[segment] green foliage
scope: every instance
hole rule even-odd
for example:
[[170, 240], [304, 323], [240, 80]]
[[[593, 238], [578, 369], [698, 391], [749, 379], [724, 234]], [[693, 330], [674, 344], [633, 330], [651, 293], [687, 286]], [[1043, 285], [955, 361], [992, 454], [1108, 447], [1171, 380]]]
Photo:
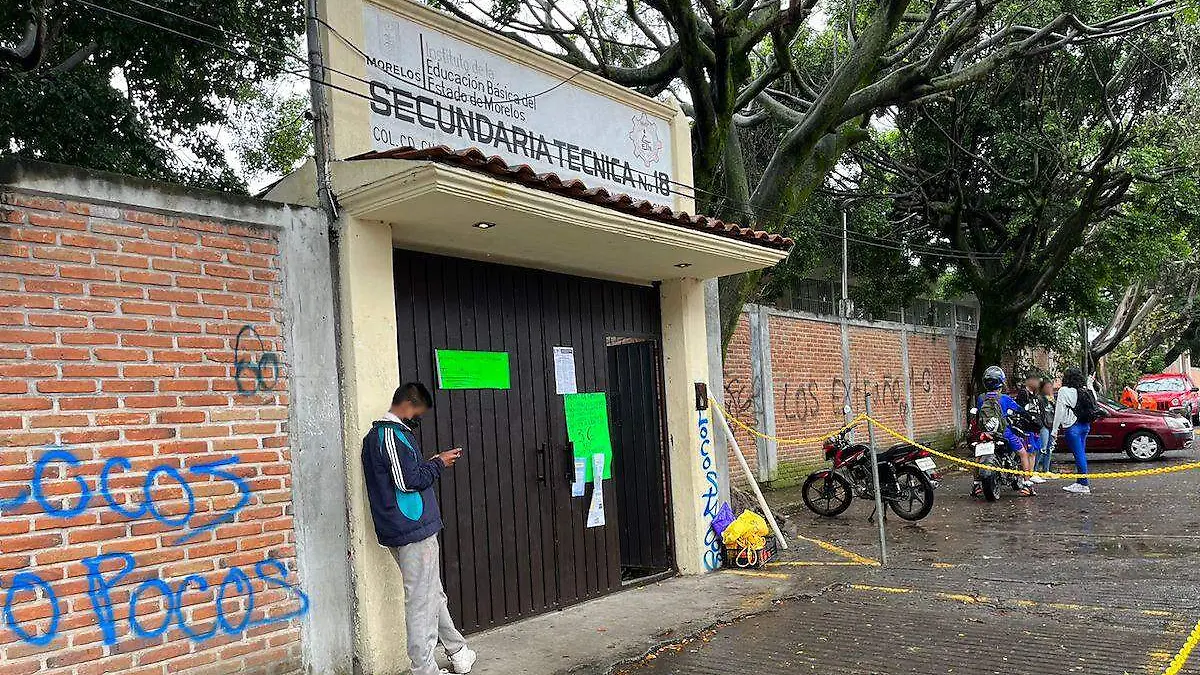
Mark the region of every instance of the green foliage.
[[259, 89], [247, 91], [244, 100], [231, 120], [235, 133], [234, 148], [245, 174], [285, 175], [294, 169], [312, 150], [312, 133], [305, 114], [311, 109], [307, 95], [298, 94], [288, 97], [279, 97]]
[[[240, 36], [233, 46], [248, 54], [248, 58], [75, 3], [45, 4], [50, 32], [41, 64], [30, 72], [0, 60], [0, 153], [221, 189], [245, 191], [245, 183], [229, 166], [215, 135], [230, 121], [231, 108], [243, 98], [247, 86], [275, 79], [286, 67], [303, 67], [285, 56], [295, 52], [303, 25], [302, 3], [273, 0], [180, 0], [169, 5], [171, 10]], [[230, 41], [220, 31], [196, 25], [132, 3], [120, 3], [119, 11], [218, 44]], [[19, 42], [33, 13], [26, 2], [0, 3], [0, 42], [13, 45]], [[82, 48], [87, 58], [63, 73], [55, 69]]]
[[1080, 344], [1078, 325], [1067, 316], [1049, 311], [1044, 305], [1037, 305], [1028, 312], [1018, 324], [1011, 339], [1010, 352], [1018, 352], [1025, 349], [1039, 349], [1054, 353], [1066, 358], [1076, 361]]

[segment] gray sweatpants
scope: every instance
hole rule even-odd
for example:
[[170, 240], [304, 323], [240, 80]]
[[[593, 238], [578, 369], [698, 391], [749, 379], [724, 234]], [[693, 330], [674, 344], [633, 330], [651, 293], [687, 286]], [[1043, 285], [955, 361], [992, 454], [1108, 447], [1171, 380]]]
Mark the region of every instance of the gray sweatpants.
[[438, 539], [436, 534], [418, 542], [390, 549], [401, 570], [405, 594], [405, 612], [408, 656], [412, 661], [412, 675], [437, 675], [439, 668], [435, 660], [434, 652], [439, 640], [447, 654], [453, 654], [466, 646], [465, 638], [455, 627], [448, 610], [447, 599], [441, 581]]

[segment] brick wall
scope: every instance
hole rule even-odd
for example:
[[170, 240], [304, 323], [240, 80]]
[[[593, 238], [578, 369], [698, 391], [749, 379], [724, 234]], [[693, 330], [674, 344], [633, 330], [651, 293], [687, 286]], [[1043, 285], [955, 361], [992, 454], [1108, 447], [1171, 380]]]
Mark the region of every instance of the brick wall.
[[0, 510], [0, 600], [9, 622], [0, 628], [0, 675], [77, 673], [292, 672], [300, 670], [299, 619], [309, 603], [298, 587], [291, 504], [288, 399], [281, 334], [279, 254], [275, 232], [232, 223], [196, 220], [8, 192], [0, 205]]
[[[814, 437], [832, 431], [844, 422], [842, 407], [849, 402], [856, 414], [864, 411], [864, 393], [870, 391], [875, 417], [904, 433], [909, 416], [908, 401], [911, 396], [913, 431], [918, 438], [927, 438], [954, 429], [950, 339], [945, 331], [910, 331], [908, 335], [909, 373], [905, 378], [900, 330], [889, 323], [872, 326], [853, 324], [849, 328], [851, 367], [849, 382], [844, 377], [839, 324], [835, 322], [800, 315], [772, 313], [769, 320], [772, 378], [775, 406], [775, 435], [786, 439]], [[754, 425], [756, 384], [751, 380], [749, 322], [744, 314], [726, 351], [724, 366], [725, 405], [740, 419]], [[788, 474], [820, 460], [820, 444], [779, 445], [780, 479], [787, 480], [798, 477]], [[958, 336], [958, 392], [967, 392], [974, 347], [974, 338]], [[757, 457], [754, 440], [748, 432], [735, 428], [737, 438], [753, 469]], [[891, 441], [880, 433], [878, 443]], [[735, 481], [742, 481], [734, 468]]]
[[[726, 348], [723, 368], [724, 390], [724, 405], [731, 415], [750, 425], [754, 425], [755, 413], [753, 395], [754, 387], [751, 374], [749, 344], [749, 322], [748, 317], [744, 312], [739, 319], [738, 325]], [[756, 466], [756, 450], [754, 439], [750, 434], [731, 422], [736, 437], [743, 453], [752, 467]], [[735, 475], [738, 471], [736, 462], [730, 462], [731, 472]]]

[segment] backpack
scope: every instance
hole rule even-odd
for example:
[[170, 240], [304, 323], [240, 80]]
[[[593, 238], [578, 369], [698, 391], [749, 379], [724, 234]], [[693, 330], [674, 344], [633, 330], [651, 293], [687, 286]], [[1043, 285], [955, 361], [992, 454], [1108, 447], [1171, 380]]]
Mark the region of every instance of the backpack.
[[1107, 412], [1097, 404], [1096, 398], [1094, 392], [1087, 388], [1077, 389], [1077, 400], [1076, 405], [1072, 409], [1080, 423], [1090, 424], [1107, 416]]
[[1002, 437], [1008, 428], [1008, 420], [1004, 414], [999, 395], [994, 396], [986, 394], [982, 398], [976, 412], [976, 422], [978, 430]]

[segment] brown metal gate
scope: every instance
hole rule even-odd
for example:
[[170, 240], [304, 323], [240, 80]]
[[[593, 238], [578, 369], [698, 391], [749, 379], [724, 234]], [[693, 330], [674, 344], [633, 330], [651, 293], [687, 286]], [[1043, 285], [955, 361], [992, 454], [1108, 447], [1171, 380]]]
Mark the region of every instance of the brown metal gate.
[[624, 339], [608, 346], [609, 397], [614, 459], [614, 475], [622, 477], [615, 485], [618, 497], [616, 508], [621, 517], [620, 542], [622, 574], [625, 580], [639, 579], [670, 570], [673, 564], [669, 524], [666, 509], [668, 503], [666, 466], [662, 452], [662, 414], [658, 397], [660, 365], [655, 342], [647, 340]]
[[[572, 462], [569, 456], [562, 397], [555, 393], [553, 346], [574, 347], [579, 392], [608, 391], [606, 338], [621, 336], [660, 341], [660, 313], [656, 289], [398, 250], [394, 251], [400, 381], [417, 380], [431, 385], [436, 405], [419, 429], [425, 454], [457, 446], [465, 448], [464, 460], [443, 476], [438, 493], [443, 516], [443, 572], [451, 611], [464, 631], [477, 631], [621, 589], [620, 523], [615, 508], [608, 507], [606, 527], [586, 528], [587, 499], [570, 497]], [[504, 351], [510, 355], [511, 390], [442, 390], [435, 387], [434, 349]], [[613, 480], [604, 481], [605, 505], [617, 505], [615, 459]], [[646, 432], [658, 438], [657, 428]]]

